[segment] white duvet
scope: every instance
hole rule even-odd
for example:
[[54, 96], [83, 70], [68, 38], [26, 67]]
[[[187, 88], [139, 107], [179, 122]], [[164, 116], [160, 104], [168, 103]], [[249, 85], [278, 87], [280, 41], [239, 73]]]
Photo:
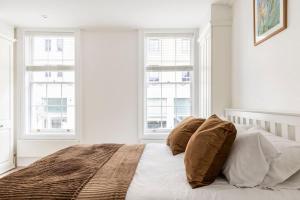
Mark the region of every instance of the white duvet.
[[208, 186], [195, 189], [192, 190], [186, 179], [185, 173], [184, 162], [183, 160], [184, 154], [180, 154], [176, 156], [172, 155], [169, 147], [164, 144], [147, 144], [139, 163], [137, 169], [127, 193], [126, 199], [129, 200], [203, 200], [300, 200], [300, 190], [278, 190], [274, 191], [255, 188], [237, 188], [229, 184], [225, 179], [219, 178], [212, 184]]

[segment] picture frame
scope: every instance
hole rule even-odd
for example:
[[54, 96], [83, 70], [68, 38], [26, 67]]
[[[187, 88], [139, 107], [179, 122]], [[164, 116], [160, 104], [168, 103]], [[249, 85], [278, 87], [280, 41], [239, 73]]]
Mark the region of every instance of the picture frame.
[[275, 35], [281, 32], [287, 28], [287, 0], [253, 0], [253, 13], [254, 35], [254, 45], [256, 46], [269, 39]]

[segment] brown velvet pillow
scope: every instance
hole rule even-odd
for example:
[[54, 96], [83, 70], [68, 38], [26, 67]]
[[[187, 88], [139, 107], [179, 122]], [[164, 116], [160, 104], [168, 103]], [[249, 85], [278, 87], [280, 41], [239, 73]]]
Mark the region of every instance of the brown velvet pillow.
[[178, 126], [179, 128], [180, 124], [182, 124], [187, 123], [185, 122], [189, 120], [194, 117], [191, 116], [189, 117], [187, 117], [184, 119], [179, 123], [177, 125], [169, 134], [167, 140], [167, 142], [166, 142], [168, 146], [170, 146], [170, 142], [173, 134], [177, 128]]
[[187, 178], [192, 188], [202, 187], [210, 184], [214, 181], [219, 174], [227, 158], [231, 148], [236, 136], [236, 130], [233, 124], [227, 121], [223, 121], [215, 115], [213, 115], [206, 120], [196, 131], [190, 139], [187, 146], [184, 159], [186, 171]]
[[177, 125], [171, 132], [168, 137], [167, 141], [167, 145], [169, 145], [174, 156], [185, 151], [187, 145], [189, 140], [191, 137], [200, 126], [200, 125], [204, 123], [205, 119], [196, 118], [192, 117], [187, 117], [189, 118], [186, 118]]

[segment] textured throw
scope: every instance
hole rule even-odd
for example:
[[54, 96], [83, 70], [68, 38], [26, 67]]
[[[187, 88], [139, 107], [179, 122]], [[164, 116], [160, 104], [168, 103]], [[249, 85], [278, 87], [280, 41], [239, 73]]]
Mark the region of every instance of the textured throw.
[[74, 146], [61, 150], [34, 163], [28, 167], [0, 179], [0, 199], [11, 199], [15, 200], [32, 199], [60, 199], [64, 200], [77, 199], [125, 199], [128, 188], [136, 169], [139, 160], [145, 145], [132, 145], [128, 146], [119, 144], [103, 144], [101, 145], [84, 146], [80, 145]]
[[94, 200], [121, 200], [125, 199], [128, 188], [131, 182], [133, 177], [139, 160], [144, 148], [144, 145], [123, 145], [112, 157], [96, 174], [83, 189], [80, 193], [78, 197], [79, 200], [87, 200], [85, 199]]

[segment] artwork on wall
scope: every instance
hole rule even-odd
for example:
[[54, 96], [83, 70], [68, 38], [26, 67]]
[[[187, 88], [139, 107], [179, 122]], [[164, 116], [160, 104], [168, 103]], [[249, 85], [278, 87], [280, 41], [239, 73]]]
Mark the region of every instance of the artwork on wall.
[[287, 0], [253, 0], [254, 8], [253, 6], [254, 12], [253, 11], [254, 17], [254, 42], [255, 46], [267, 40], [282, 31], [287, 28]]

